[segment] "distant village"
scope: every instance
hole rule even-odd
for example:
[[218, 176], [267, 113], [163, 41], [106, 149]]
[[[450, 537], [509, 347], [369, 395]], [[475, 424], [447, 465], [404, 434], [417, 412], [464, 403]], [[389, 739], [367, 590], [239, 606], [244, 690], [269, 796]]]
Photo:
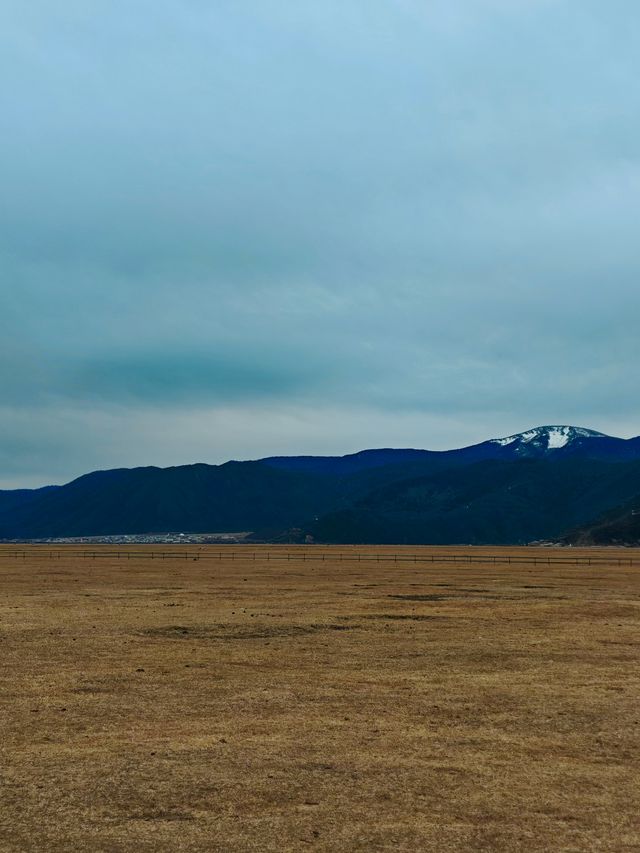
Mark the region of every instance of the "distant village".
[[140, 534], [118, 534], [98, 536], [70, 537], [64, 537], [32, 539], [5, 539], [0, 541], [8, 543], [55, 544], [193, 544], [237, 544], [243, 542], [250, 536], [251, 531], [232, 533], [179, 533], [175, 532]]

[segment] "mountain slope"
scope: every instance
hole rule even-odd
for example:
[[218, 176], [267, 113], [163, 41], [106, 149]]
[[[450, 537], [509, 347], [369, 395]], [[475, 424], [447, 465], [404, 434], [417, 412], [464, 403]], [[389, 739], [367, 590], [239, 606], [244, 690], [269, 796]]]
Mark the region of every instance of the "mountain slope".
[[595, 519], [570, 531], [563, 540], [566, 544], [579, 545], [609, 545], [640, 546], [640, 493], [630, 501], [607, 512]]
[[599, 460], [565, 459], [560, 461], [524, 459], [517, 461], [490, 460], [417, 478], [399, 481], [380, 488], [355, 501], [351, 507], [321, 516], [309, 529], [316, 540], [343, 543], [429, 543], [510, 544], [555, 537], [636, 494], [640, 483], [640, 462], [612, 463]]

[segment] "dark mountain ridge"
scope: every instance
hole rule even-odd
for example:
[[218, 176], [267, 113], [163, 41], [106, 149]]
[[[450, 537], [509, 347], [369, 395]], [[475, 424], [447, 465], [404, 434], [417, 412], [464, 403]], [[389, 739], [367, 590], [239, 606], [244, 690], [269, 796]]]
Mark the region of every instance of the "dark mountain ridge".
[[503, 438], [490, 440], [458, 449], [439, 451], [388, 448], [365, 450], [343, 456], [285, 456], [267, 457], [260, 460], [271, 467], [308, 472], [335, 474], [349, 474], [389, 465], [419, 464], [432, 461], [438, 465], [465, 464], [490, 459], [505, 460], [552, 457], [556, 459], [575, 457], [615, 460], [631, 460], [640, 458], [640, 436], [629, 439], [616, 438], [586, 428], [562, 425], [537, 427], [528, 431]]
[[376, 449], [338, 457], [272, 457], [250, 462], [229, 462], [222, 465], [197, 464], [167, 468], [148, 467], [91, 472], [63, 486], [0, 492], [0, 538], [44, 538], [172, 531], [195, 532], [253, 531], [267, 538], [296, 527], [321, 541], [352, 542], [513, 543], [557, 536], [640, 494], [640, 438], [624, 440], [579, 427], [548, 426], [456, 450]]
[[0, 538], [37, 538], [155, 532], [174, 530], [194, 532], [258, 530], [292, 526], [335, 503], [338, 498], [335, 484], [322, 478], [273, 469], [258, 462], [231, 462], [218, 466], [199, 464], [166, 468], [149, 467], [92, 472], [31, 501], [0, 512]]

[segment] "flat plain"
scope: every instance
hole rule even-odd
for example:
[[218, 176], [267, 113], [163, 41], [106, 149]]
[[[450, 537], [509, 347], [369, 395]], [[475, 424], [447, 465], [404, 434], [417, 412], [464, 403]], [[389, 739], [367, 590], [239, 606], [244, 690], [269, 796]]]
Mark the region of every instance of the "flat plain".
[[640, 555], [629, 550], [260, 547], [112, 548], [1, 546], [0, 551], [0, 851], [138, 851], [640, 851]]

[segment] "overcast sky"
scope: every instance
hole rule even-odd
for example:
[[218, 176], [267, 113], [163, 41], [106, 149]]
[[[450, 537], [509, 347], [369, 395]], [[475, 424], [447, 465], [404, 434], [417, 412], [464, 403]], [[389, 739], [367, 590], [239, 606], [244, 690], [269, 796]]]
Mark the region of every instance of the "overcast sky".
[[0, 488], [63, 482], [94, 468], [250, 458], [276, 453], [343, 453], [374, 446], [455, 447], [546, 423], [575, 423], [626, 437], [640, 433], [640, 9], [634, 0], [146, 0], [4, 0], [0, 8]]

